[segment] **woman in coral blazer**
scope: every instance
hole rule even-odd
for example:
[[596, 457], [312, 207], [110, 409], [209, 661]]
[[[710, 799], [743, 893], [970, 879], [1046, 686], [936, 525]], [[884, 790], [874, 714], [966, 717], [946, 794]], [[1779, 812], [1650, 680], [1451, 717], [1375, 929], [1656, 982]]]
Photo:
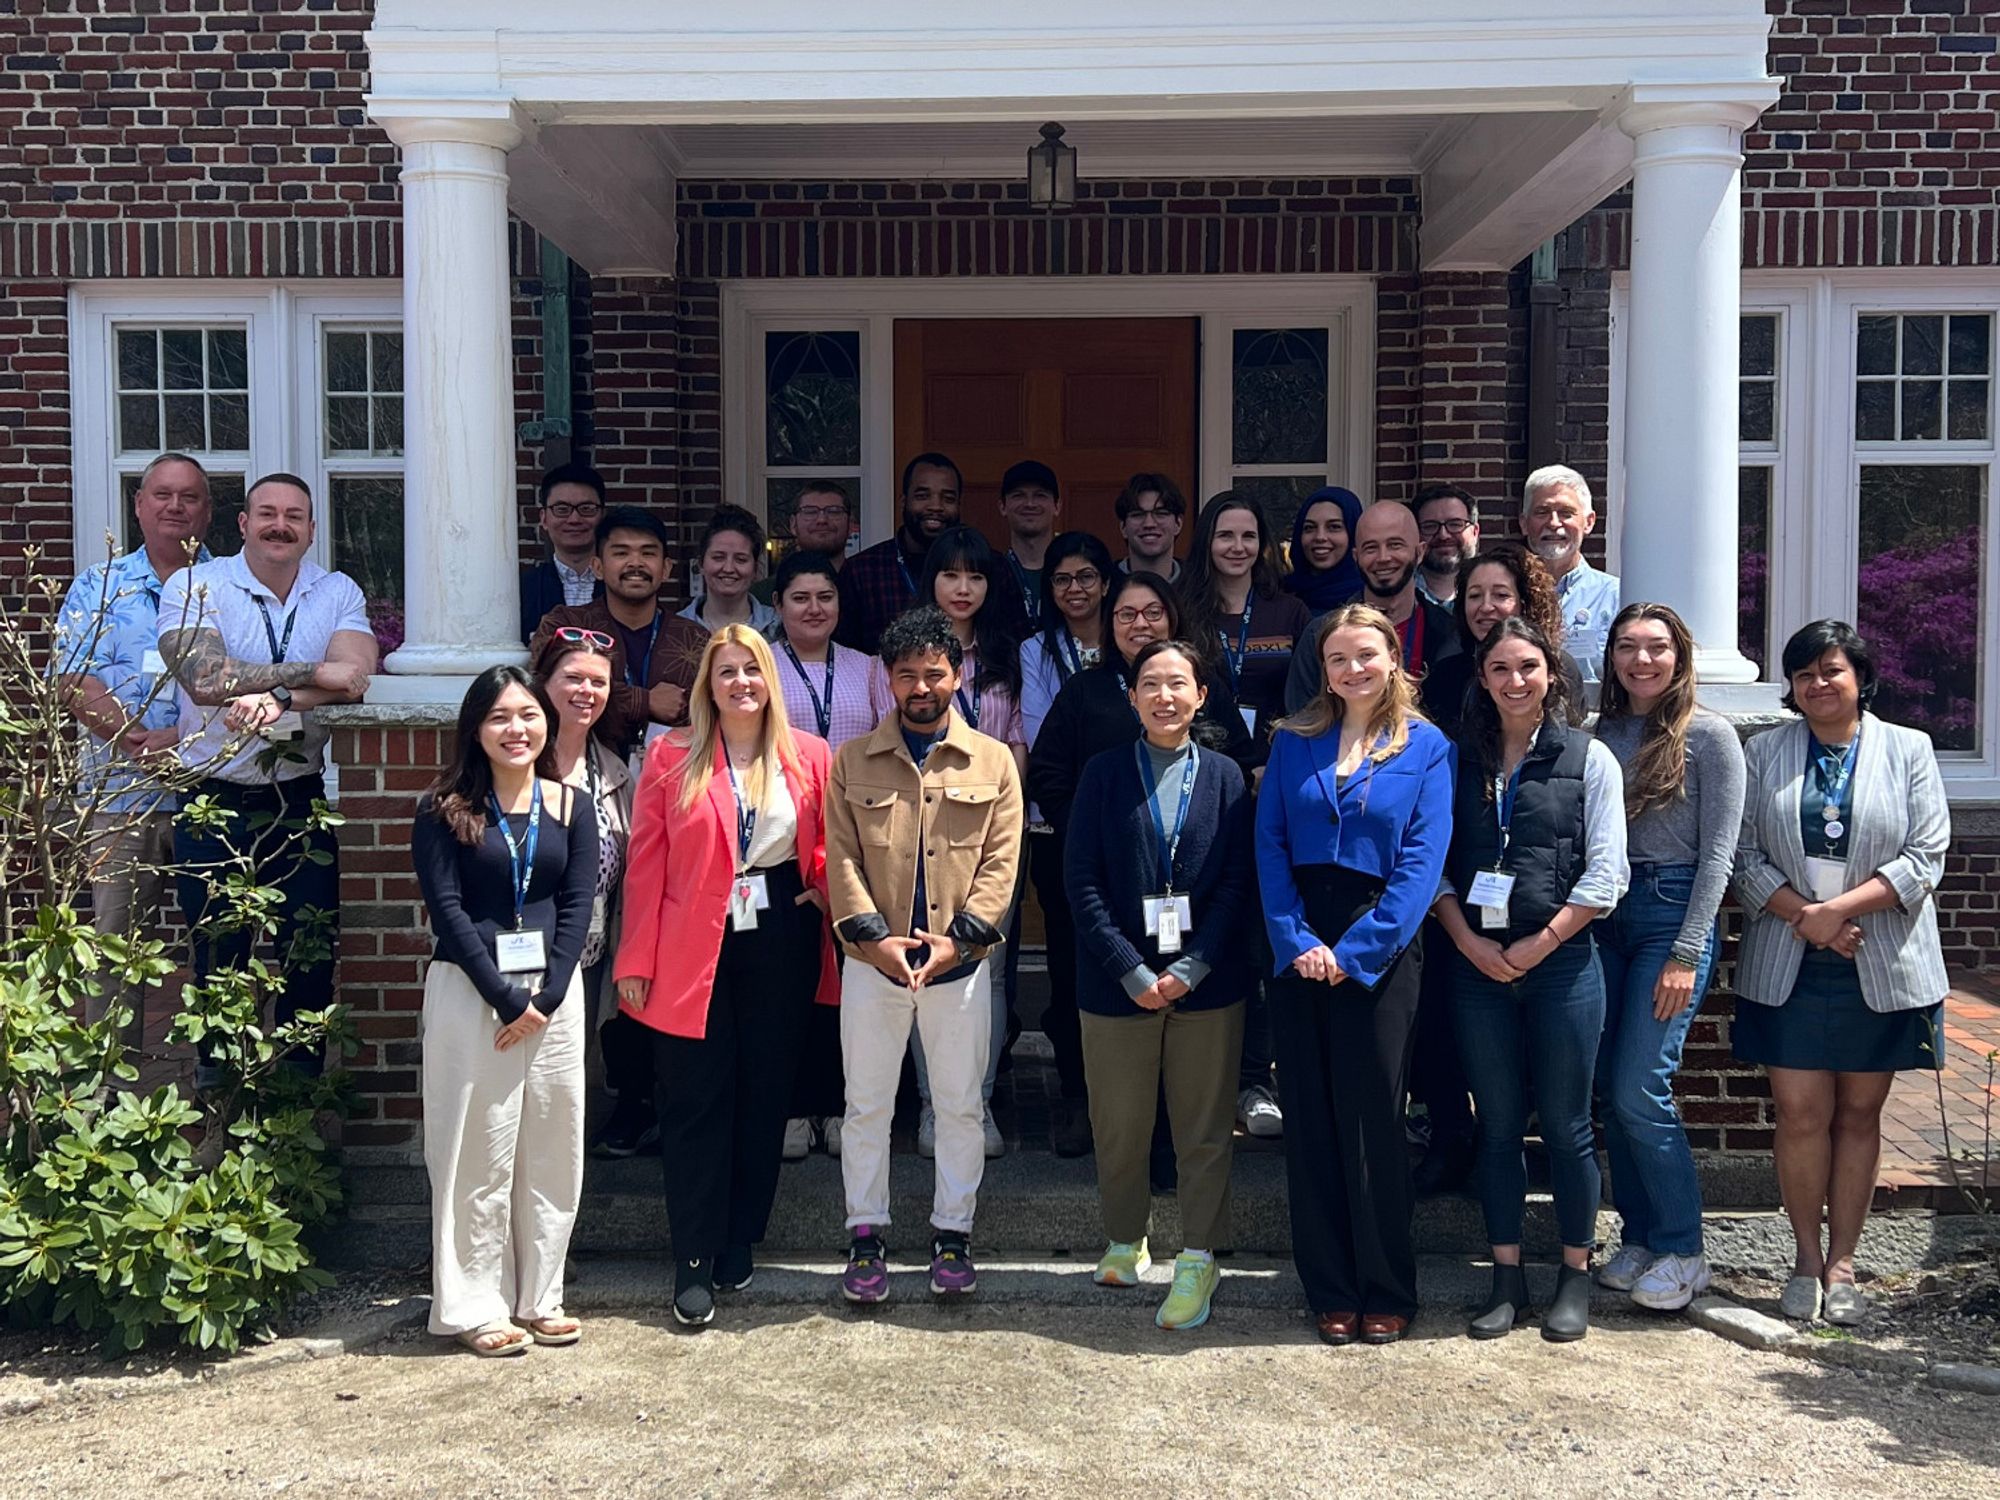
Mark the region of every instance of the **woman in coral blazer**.
[[789, 729], [768, 645], [755, 630], [734, 623], [716, 632], [703, 653], [687, 730], [667, 733], [652, 744], [637, 791], [628, 859], [624, 928], [614, 971], [621, 1006], [652, 1030], [666, 1196], [676, 1266], [675, 1317], [689, 1327], [711, 1321], [714, 1289], [741, 1290], [752, 1278], [752, 1248], [763, 1236], [776, 1189], [787, 1110], [813, 1003], [836, 1004], [840, 986], [826, 911], [824, 797], [831, 756], [824, 741]]

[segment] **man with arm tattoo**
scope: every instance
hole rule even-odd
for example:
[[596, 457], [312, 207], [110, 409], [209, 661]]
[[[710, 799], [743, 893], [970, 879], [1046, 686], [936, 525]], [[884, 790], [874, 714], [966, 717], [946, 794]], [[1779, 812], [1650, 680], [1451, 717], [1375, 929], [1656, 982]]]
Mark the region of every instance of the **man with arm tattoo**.
[[[250, 958], [253, 934], [210, 924], [210, 885], [232, 855], [250, 854], [254, 878], [284, 895], [271, 960], [284, 978], [273, 1018], [280, 1025], [301, 1010], [325, 1008], [333, 999], [333, 949], [338, 933], [338, 847], [330, 830], [303, 832], [292, 826], [323, 796], [327, 729], [299, 716], [322, 705], [359, 701], [377, 664], [377, 647], [360, 589], [349, 576], [322, 568], [307, 557], [315, 533], [311, 498], [304, 481], [284, 473], [260, 478], [246, 491], [240, 554], [187, 568], [163, 585], [158, 621], [160, 653], [178, 685], [182, 759], [203, 776], [188, 797], [210, 797], [229, 814], [225, 829], [179, 826], [174, 837], [180, 904], [193, 938], [196, 982]], [[197, 1066], [197, 1087], [215, 1088], [225, 1080], [206, 1052]], [[294, 943], [310, 934], [325, 942], [295, 957]], [[318, 1073], [320, 1058], [299, 1060], [307, 1072]]]

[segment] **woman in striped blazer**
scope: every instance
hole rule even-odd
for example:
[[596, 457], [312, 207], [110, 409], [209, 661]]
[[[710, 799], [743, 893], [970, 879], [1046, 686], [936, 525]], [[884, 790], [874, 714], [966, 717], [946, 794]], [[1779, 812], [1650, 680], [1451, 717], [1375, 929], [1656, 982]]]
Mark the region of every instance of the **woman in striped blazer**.
[[1930, 739], [1918, 730], [1886, 723], [1867, 711], [1876, 690], [1876, 666], [1864, 641], [1845, 623], [1825, 619], [1802, 628], [1784, 646], [1785, 704], [1804, 717], [1751, 739], [1746, 749], [1747, 791], [1734, 883], [1747, 915], [1736, 974], [1735, 1053], [1768, 1069], [1776, 1117], [1774, 1152], [1783, 1199], [1797, 1239], [1795, 1269], [1780, 1302], [1788, 1317], [1854, 1324], [1865, 1317], [1866, 1301], [1856, 1286], [1853, 1260], [1872, 1197], [1880, 1151], [1880, 1115], [1897, 1070], [1939, 1067], [1941, 1001], [1948, 988], [1933, 897], [1950, 837], [1948, 808]]

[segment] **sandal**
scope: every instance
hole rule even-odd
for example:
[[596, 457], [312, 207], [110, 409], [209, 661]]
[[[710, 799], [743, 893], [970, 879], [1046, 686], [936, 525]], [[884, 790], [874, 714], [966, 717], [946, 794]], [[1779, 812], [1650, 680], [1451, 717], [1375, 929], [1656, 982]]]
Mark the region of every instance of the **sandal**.
[[582, 1329], [578, 1319], [559, 1313], [536, 1318], [515, 1320], [518, 1328], [525, 1331], [534, 1343], [549, 1346], [563, 1346], [575, 1344], [580, 1340]]
[[[505, 1323], [496, 1322], [479, 1328], [462, 1331], [454, 1336], [457, 1342], [479, 1358], [498, 1358], [525, 1354], [529, 1347], [529, 1336], [521, 1330]], [[485, 1342], [497, 1339], [501, 1342]]]

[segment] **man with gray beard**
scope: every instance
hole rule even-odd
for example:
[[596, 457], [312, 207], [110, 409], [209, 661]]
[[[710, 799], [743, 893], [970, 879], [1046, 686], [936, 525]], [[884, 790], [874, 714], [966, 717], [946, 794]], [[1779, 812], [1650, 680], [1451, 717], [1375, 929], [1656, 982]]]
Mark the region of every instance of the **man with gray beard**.
[[1524, 485], [1521, 518], [1525, 540], [1554, 576], [1563, 618], [1564, 646], [1574, 658], [1586, 683], [1599, 682], [1611, 623], [1621, 607], [1619, 578], [1591, 567], [1582, 554], [1582, 541], [1594, 530], [1597, 519], [1589, 486], [1581, 475], [1567, 466], [1549, 465], [1532, 472]]

